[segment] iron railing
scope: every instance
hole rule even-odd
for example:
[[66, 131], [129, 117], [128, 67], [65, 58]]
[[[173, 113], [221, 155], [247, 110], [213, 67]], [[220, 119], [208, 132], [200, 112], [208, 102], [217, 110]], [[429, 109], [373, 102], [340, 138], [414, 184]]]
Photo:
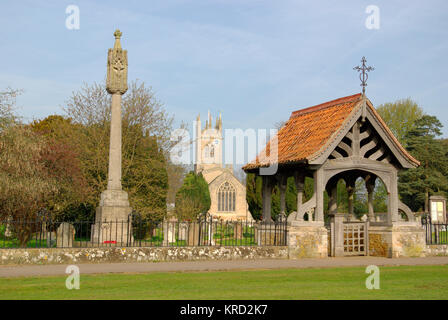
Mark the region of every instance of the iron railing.
[[284, 246], [287, 242], [287, 221], [273, 222], [259, 222], [242, 220], [234, 221], [217, 220], [210, 218], [194, 221], [164, 221], [156, 222], [133, 216], [127, 220], [119, 221], [77, 221], [73, 222], [53, 221], [49, 219], [23, 220], [16, 220], [0, 221], [0, 248], [16, 248], [23, 247], [34, 248], [57, 247], [61, 248], [76, 247], [80, 248], [99, 247], [172, 247], [195, 246]]
[[439, 222], [435, 221], [431, 221], [430, 215], [424, 215], [422, 218], [422, 225], [424, 226], [426, 233], [426, 243], [430, 245], [437, 245], [448, 244], [448, 223]]

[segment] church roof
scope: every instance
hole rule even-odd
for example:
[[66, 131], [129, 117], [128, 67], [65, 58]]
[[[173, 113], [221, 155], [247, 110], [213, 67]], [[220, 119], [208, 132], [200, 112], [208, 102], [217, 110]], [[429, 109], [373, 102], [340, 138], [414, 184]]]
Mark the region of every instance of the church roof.
[[396, 148], [414, 167], [420, 163], [415, 159], [403, 148], [376, 111], [368, 99], [363, 99], [361, 93], [330, 101], [314, 106], [292, 112], [290, 118], [277, 134], [278, 148], [270, 156], [270, 148], [272, 140], [267, 144], [265, 150], [259, 154], [255, 160], [242, 168], [245, 170], [249, 170], [267, 166], [273, 163], [271, 159], [278, 159], [278, 165], [303, 162], [308, 163], [317, 158], [325, 152], [339, 136], [339, 132], [345, 129], [349, 130], [351, 128], [346, 128], [348, 124], [364, 105], [368, 108], [377, 120], [385, 133]]

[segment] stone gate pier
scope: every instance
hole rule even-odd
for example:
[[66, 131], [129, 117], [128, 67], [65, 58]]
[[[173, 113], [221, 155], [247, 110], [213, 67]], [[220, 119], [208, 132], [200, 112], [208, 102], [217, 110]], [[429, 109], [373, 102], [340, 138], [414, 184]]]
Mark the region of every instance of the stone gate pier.
[[369, 254], [372, 256], [380, 256], [392, 258], [397, 257], [418, 257], [425, 256], [426, 245], [425, 236], [425, 232], [420, 222], [416, 222], [410, 223], [406, 222], [402, 223], [398, 222], [388, 226], [382, 226], [378, 225], [370, 226], [369, 231]]
[[328, 234], [327, 229], [322, 222], [310, 222], [312, 223], [304, 222], [294, 222], [288, 223], [288, 238], [289, 256], [291, 259], [306, 258], [323, 258], [328, 256], [329, 245], [328, 242]]

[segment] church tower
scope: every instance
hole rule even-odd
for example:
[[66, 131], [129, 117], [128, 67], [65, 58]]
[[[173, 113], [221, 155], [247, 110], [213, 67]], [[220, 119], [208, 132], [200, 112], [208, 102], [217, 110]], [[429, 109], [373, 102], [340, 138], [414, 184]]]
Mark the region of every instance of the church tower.
[[222, 152], [223, 146], [222, 123], [221, 114], [216, 119], [215, 127], [213, 126], [210, 112], [208, 112], [208, 118], [205, 124], [205, 128], [202, 128], [200, 117], [199, 114], [196, 121], [196, 144], [195, 151], [196, 155], [195, 166], [195, 172], [197, 173], [217, 167], [222, 167]]
[[208, 184], [210, 194], [211, 204], [209, 214], [215, 218], [227, 220], [252, 220], [246, 200], [246, 188], [233, 174], [233, 170], [232, 166], [223, 167], [223, 140], [222, 119], [220, 114], [216, 119], [215, 125], [213, 126], [211, 114], [209, 112], [204, 128], [202, 128], [200, 116], [197, 117], [194, 130], [195, 152], [195, 162], [194, 169], [196, 174], [201, 174]]

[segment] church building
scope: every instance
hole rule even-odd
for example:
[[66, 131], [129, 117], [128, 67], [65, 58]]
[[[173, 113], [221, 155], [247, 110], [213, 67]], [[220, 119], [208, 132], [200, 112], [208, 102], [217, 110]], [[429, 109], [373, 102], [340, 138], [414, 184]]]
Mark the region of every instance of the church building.
[[209, 213], [214, 217], [226, 220], [252, 220], [246, 200], [246, 187], [233, 175], [233, 165], [223, 166], [223, 142], [222, 121], [221, 114], [216, 120], [215, 126], [212, 125], [212, 118], [209, 111], [205, 126], [202, 130], [200, 115], [197, 117], [195, 129], [196, 141], [196, 147], [195, 149], [196, 157], [194, 169], [196, 174], [201, 173], [208, 184], [211, 200], [211, 205]]

